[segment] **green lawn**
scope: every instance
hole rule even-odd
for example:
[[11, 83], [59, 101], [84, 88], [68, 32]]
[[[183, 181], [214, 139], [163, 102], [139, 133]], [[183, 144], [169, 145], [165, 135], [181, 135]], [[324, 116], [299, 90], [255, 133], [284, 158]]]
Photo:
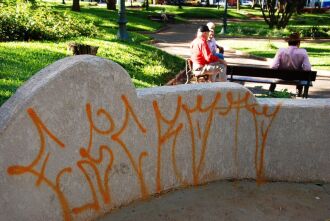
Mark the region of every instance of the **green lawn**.
[[[124, 43], [116, 41], [110, 41], [102, 39], [80, 39], [80, 42], [99, 46], [98, 56], [110, 59], [118, 63], [126, 69], [130, 75], [136, 87], [149, 87], [162, 85], [168, 81], [184, 67], [184, 63], [183, 59], [170, 55], [157, 49], [152, 46], [145, 44], [133, 43]], [[38, 71], [59, 59], [69, 55], [67, 50], [67, 46], [70, 41], [64, 41], [59, 43], [41, 42], [20, 42], [0, 43], [0, 104], [9, 98], [16, 90], [22, 84]]]
[[70, 11], [70, 4], [63, 5], [51, 3], [56, 11], [64, 11], [93, 21], [98, 28], [98, 35], [93, 38], [77, 38], [55, 42], [38, 41], [22, 42], [0, 42], [0, 105], [4, 102], [27, 80], [38, 71], [57, 60], [70, 55], [67, 49], [69, 42], [78, 42], [95, 46], [99, 46], [98, 56], [110, 59], [118, 63], [126, 69], [132, 78], [133, 82], [136, 87], [150, 87], [163, 85], [184, 68], [184, 59], [170, 55], [146, 43], [150, 37], [131, 31], [154, 31], [160, 28], [163, 24], [151, 21], [147, 18], [148, 12], [128, 11], [127, 16], [130, 21], [128, 24], [128, 28], [132, 42], [122, 42], [117, 39], [117, 26], [118, 12], [106, 10], [105, 7], [83, 6], [80, 13]]

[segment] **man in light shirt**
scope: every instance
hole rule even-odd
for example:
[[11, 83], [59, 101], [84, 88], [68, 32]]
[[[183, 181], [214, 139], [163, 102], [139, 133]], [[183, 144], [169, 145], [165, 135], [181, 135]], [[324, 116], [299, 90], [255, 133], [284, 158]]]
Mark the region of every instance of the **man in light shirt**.
[[[273, 61], [271, 65], [271, 68], [275, 69], [290, 70], [301, 70], [310, 71], [311, 69], [311, 65], [308, 56], [307, 52], [305, 49], [299, 48], [301, 39], [300, 38], [300, 34], [298, 33], [293, 33], [291, 34], [290, 34], [286, 41], [288, 42], [289, 47], [287, 48], [280, 48], [277, 52]], [[298, 85], [297, 88], [300, 92], [302, 89], [302, 85]], [[302, 84], [306, 82], [301, 82]]]
[[[219, 46], [216, 41], [214, 35], [215, 37], [215, 24], [212, 22], [208, 22], [207, 25], [210, 31], [209, 34], [207, 42], [210, 49], [213, 55], [217, 56], [218, 57], [223, 60], [224, 60], [224, 55], [223, 57], [224, 51], [223, 47]], [[219, 52], [218, 54], [217, 50], [218, 48]]]

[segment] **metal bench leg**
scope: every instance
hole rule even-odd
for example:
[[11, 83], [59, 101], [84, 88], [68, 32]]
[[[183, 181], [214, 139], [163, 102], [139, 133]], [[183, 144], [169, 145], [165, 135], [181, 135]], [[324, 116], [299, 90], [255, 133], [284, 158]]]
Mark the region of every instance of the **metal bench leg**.
[[306, 85], [305, 87], [304, 85], [304, 89], [303, 98], [307, 98], [308, 96], [308, 94], [309, 86]]
[[269, 89], [270, 92], [274, 92], [276, 87], [276, 84], [275, 83], [271, 83]]
[[[297, 92], [297, 96], [300, 97], [302, 96], [303, 86], [304, 85], [298, 85], [296, 86]], [[303, 98], [304, 97], [306, 92], [305, 93], [306, 89], [306, 85], [305, 87], [304, 94]], [[307, 90], [308, 92], [308, 89]]]

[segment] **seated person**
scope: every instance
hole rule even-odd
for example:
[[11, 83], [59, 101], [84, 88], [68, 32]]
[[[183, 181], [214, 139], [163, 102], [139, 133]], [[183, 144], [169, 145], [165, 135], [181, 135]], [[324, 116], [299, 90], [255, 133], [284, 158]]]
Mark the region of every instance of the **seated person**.
[[[203, 74], [209, 75], [210, 82], [221, 81], [227, 81], [226, 71], [226, 67], [227, 63], [211, 53], [211, 51], [207, 43], [208, 33], [209, 35], [209, 28], [205, 25], [203, 25], [198, 28], [197, 37], [191, 42], [191, 48], [192, 52], [191, 59], [193, 63], [193, 71], [200, 71], [200, 75], [205, 75]], [[218, 74], [218, 79], [215, 78]]]
[[[212, 53], [213, 54], [223, 60], [224, 60], [224, 58], [223, 53], [224, 55], [224, 50], [222, 46], [217, 45], [216, 41], [214, 37], [215, 24], [212, 22], [208, 22], [207, 25], [210, 31], [209, 33], [208, 42], [209, 47]], [[218, 52], [217, 53], [217, 48], [220, 51]]]
[[[214, 37], [214, 30], [210, 29], [208, 40], [207, 42], [210, 49], [212, 53], [212, 54], [223, 60], [224, 60], [224, 56], [223, 55], [224, 51], [222, 47], [218, 46]], [[218, 54], [217, 49], [219, 49], [219, 53]]]
[[[280, 48], [277, 52], [273, 61], [271, 65], [271, 68], [275, 69], [294, 70], [302, 70], [309, 71], [311, 70], [311, 66], [306, 50], [304, 49], [299, 48], [301, 39], [300, 38], [300, 34], [298, 33], [293, 33], [289, 35], [289, 36], [286, 40], [288, 43], [288, 48]], [[298, 88], [299, 93], [301, 93], [302, 87], [304, 86], [300, 85], [296, 87]], [[302, 81], [301, 84], [306, 84], [306, 82]]]

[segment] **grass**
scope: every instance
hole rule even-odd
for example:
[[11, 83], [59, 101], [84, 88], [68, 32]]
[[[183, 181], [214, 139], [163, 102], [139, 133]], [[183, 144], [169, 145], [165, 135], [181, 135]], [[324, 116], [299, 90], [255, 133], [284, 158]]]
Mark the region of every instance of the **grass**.
[[[283, 89], [279, 91], [270, 92], [268, 91], [267, 93], [259, 94], [254, 95], [259, 98], [289, 98], [287, 99], [291, 98], [295, 98], [295, 95], [291, 93], [286, 89]], [[260, 91], [262, 88], [261, 86]]]
[[[116, 29], [118, 26], [117, 22], [118, 18], [118, 11], [106, 10], [104, 5], [100, 6], [90, 6], [83, 4], [81, 8], [81, 12], [72, 12], [70, 4], [63, 5], [61, 4], [57, 4], [51, 3], [54, 10], [62, 12], [65, 11], [65, 12], [75, 14], [76, 16], [91, 20], [97, 26], [101, 29]], [[145, 11], [127, 10], [126, 13], [127, 20], [129, 21], [127, 24], [127, 29], [131, 31], [155, 31], [162, 27], [163, 24], [152, 21], [148, 19], [149, 12]]]
[[71, 42], [77, 42], [97, 46], [99, 45], [98, 56], [110, 59], [124, 67], [130, 75], [135, 86], [138, 87], [150, 87], [163, 85], [168, 81], [184, 67], [184, 59], [170, 55], [146, 43], [150, 38], [132, 31], [154, 31], [160, 28], [162, 24], [150, 21], [147, 17], [149, 12], [127, 11], [127, 17], [130, 21], [127, 27], [130, 32], [131, 42], [122, 42], [117, 39], [117, 26], [118, 12], [106, 10], [105, 6], [101, 7], [97, 6], [92, 7], [82, 4], [80, 13], [70, 11], [70, 3], [65, 5], [49, 3], [55, 10], [73, 14], [93, 21], [98, 28], [98, 35], [94, 38], [77, 38], [65, 40], [57, 42], [33, 41], [29, 42], [0, 42], [0, 105], [6, 101], [19, 87], [33, 75], [46, 66], [60, 59], [70, 55], [67, 50], [67, 45]]
[[[130, 75], [136, 87], [150, 87], [162, 85], [171, 79], [184, 65], [183, 59], [170, 55], [146, 44], [127, 43], [117, 42], [113, 42], [102, 39], [90, 39], [86, 38], [78, 41], [87, 44], [99, 46], [98, 56], [110, 59], [118, 63], [126, 69]], [[42, 42], [20, 42], [0, 43], [0, 104], [7, 100], [16, 90], [20, 86], [34, 74], [46, 66], [64, 57], [69, 55], [67, 51], [67, 46], [70, 41], [65, 41], [60, 43]]]

